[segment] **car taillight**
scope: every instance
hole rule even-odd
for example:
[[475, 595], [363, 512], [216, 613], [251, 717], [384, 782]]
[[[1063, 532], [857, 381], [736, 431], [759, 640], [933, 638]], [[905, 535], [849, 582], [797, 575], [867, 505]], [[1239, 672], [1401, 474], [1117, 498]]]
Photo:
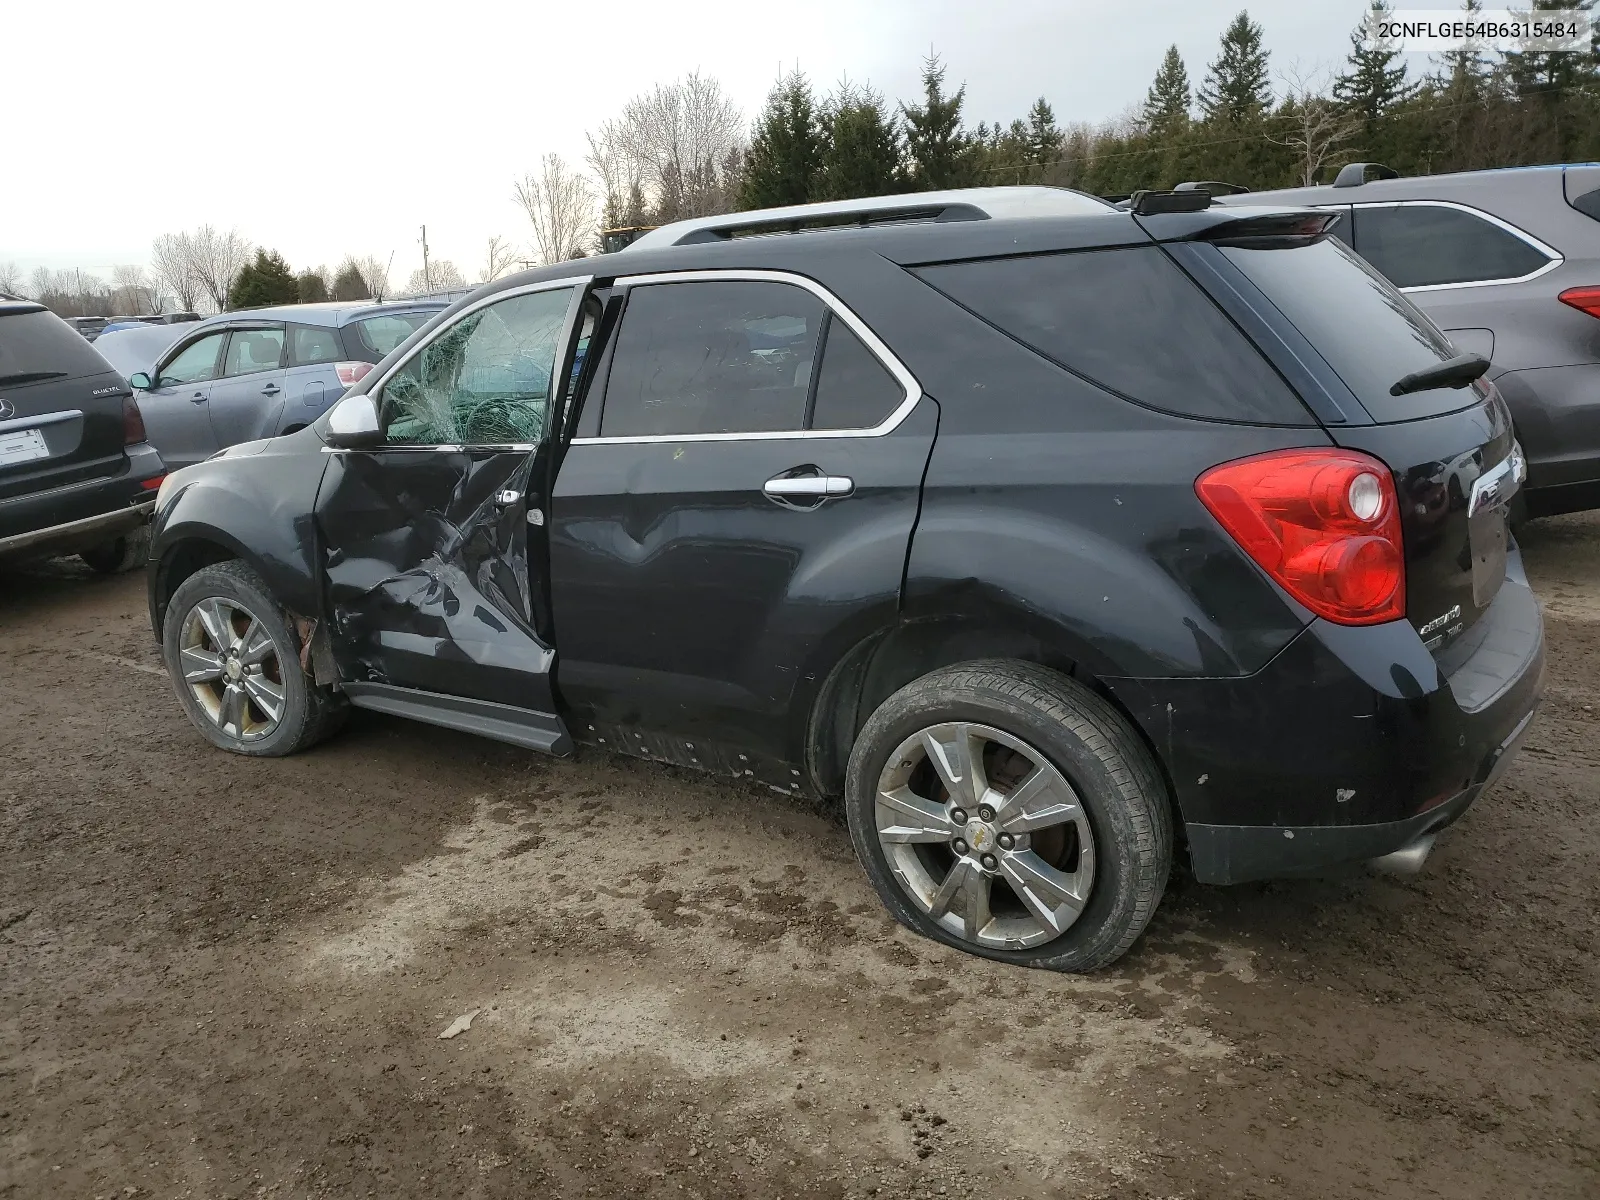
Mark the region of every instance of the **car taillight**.
[[1568, 289], [1557, 295], [1560, 301], [1591, 316], [1600, 318], [1600, 287], [1587, 286]]
[[335, 362], [334, 367], [340, 384], [347, 388], [358, 382], [372, 370], [373, 364], [363, 361]]
[[148, 439], [141, 412], [134, 398], [130, 395], [123, 398], [123, 420], [125, 445], [132, 445], [144, 442]]
[[1204, 473], [1194, 484], [1199, 498], [1240, 547], [1295, 599], [1317, 615], [1340, 624], [1365, 625], [1400, 619], [1405, 613], [1405, 570], [1398, 502], [1393, 477], [1381, 462], [1364, 454], [1336, 449], [1302, 449], [1270, 453], [1220, 465]]

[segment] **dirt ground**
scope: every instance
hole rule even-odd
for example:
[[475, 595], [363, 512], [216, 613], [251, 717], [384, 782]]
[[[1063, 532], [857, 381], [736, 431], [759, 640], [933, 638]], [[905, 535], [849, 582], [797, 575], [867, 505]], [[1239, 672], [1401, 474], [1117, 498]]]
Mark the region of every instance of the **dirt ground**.
[[[1547, 613], [1551, 674], [1545, 710], [1508, 778], [1447, 835], [1421, 877], [1207, 888], [1177, 876], [1148, 934], [1121, 965], [1093, 977], [1063, 977], [982, 962], [916, 938], [887, 919], [854, 862], [843, 825], [790, 799], [656, 766], [589, 754], [571, 763], [366, 713], [335, 741], [299, 758], [259, 763], [210, 750], [186, 723], [157, 664], [138, 576], [103, 580], [63, 562], [0, 580], [0, 1197], [519, 1196], [1590, 1197], [1600, 1194], [1600, 517], [1537, 522], [1524, 543]], [[474, 1010], [470, 1029], [446, 1041], [439, 1034]]]

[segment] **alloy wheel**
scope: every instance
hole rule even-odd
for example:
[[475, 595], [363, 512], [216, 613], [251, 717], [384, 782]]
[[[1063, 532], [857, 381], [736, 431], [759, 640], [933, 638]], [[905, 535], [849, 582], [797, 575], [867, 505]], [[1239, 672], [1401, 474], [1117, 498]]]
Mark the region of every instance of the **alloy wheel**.
[[902, 742], [880, 774], [875, 802], [876, 832], [892, 873], [910, 900], [955, 937], [985, 947], [1016, 950], [1042, 945], [1062, 935], [1082, 914], [1095, 878], [1095, 844], [1087, 813], [1069, 781], [1041, 752], [1003, 731], [981, 724], [958, 722], [926, 727]]
[[214, 595], [197, 602], [185, 616], [179, 638], [179, 665], [184, 683], [202, 711], [221, 732], [244, 743], [268, 737], [278, 726], [287, 703], [281, 663], [276, 646], [263, 623], [238, 600]]

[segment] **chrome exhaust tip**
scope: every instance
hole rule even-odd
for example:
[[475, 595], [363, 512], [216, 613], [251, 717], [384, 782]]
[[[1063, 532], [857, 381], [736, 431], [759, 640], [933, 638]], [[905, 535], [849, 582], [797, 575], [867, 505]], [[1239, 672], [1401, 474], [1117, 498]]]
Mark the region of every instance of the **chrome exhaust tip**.
[[1367, 864], [1370, 869], [1390, 875], [1409, 876], [1419, 873], [1435, 845], [1436, 834], [1430, 833], [1422, 836], [1405, 846], [1388, 854], [1369, 860]]

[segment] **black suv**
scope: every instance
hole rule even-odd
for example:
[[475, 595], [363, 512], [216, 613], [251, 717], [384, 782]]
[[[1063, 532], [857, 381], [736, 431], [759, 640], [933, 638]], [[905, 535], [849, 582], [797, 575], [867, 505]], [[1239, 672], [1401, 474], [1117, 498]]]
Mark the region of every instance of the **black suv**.
[[329, 733], [352, 704], [567, 755], [576, 741], [843, 801], [857, 855], [892, 913], [927, 936], [1004, 961], [1075, 970], [1110, 964], [1133, 943], [1159, 902], [1180, 837], [1199, 881], [1227, 883], [1375, 860], [1403, 870], [1494, 780], [1528, 727], [1542, 688], [1542, 622], [1506, 521], [1523, 469], [1502, 399], [1406, 299], [1325, 231], [1330, 215], [1299, 209], [1193, 208], [1182, 196], [1143, 196], [1129, 213], [1055, 189], [982, 189], [714, 218], [655, 230], [618, 254], [540, 269], [486, 286], [432, 319], [303, 433], [234, 448], [169, 478], [159, 498], [148, 586], [152, 620], [186, 713], [213, 744], [250, 755], [285, 755]]
[[157, 452], [147, 442], [141, 414], [124, 380], [89, 343], [60, 318], [36, 303], [0, 301], [0, 560], [77, 553], [94, 570], [105, 572], [127, 569], [143, 562], [146, 526], [164, 470]]

